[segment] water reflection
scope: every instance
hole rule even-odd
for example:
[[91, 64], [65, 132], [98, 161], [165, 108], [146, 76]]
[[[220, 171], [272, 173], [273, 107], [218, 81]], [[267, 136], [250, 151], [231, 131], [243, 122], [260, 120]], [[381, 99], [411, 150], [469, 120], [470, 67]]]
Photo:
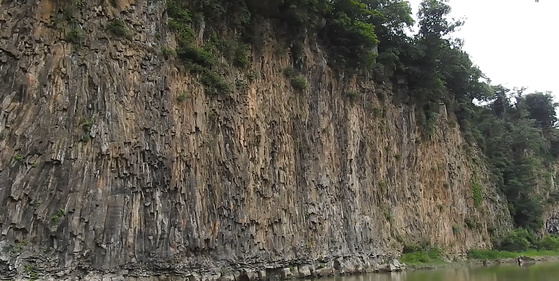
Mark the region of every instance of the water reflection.
[[378, 274], [369, 274], [353, 276], [337, 277], [319, 279], [322, 281], [555, 281], [559, 280], [559, 263], [544, 263], [520, 267], [516, 265], [463, 268], [449, 268], [433, 270], [394, 273]]

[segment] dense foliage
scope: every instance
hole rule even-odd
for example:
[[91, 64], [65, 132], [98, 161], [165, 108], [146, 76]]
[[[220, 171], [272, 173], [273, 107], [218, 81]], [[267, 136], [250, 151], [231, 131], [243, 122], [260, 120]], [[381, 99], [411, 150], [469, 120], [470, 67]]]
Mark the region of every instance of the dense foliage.
[[[446, 0], [422, 0], [418, 14], [417, 31], [414, 35], [410, 28], [414, 23], [409, 2], [402, 0], [168, 0], [169, 27], [175, 32], [178, 44], [177, 50], [162, 49], [165, 58], [175, 54], [192, 72], [201, 76], [200, 80], [209, 95], [226, 93], [232, 89], [221, 75], [219, 64], [222, 58], [232, 66], [244, 71], [250, 65], [249, 50], [258, 51], [270, 27], [275, 31], [279, 51], [291, 53], [292, 67], [287, 75], [295, 92], [307, 90], [305, 77], [297, 73], [302, 70], [302, 43], [305, 39], [317, 41], [327, 53], [329, 62], [335, 70], [352, 74], [373, 74], [373, 78], [379, 82], [388, 81], [401, 88], [399, 101], [415, 106], [418, 121], [425, 139], [430, 138], [441, 105], [445, 105], [448, 111], [455, 113], [460, 128], [472, 146], [478, 146], [484, 153], [493, 171], [494, 179], [509, 201], [509, 209], [516, 225], [535, 233], [542, 227], [541, 216], [543, 209], [540, 197], [550, 166], [559, 156], [559, 134], [555, 126], [557, 119], [552, 96], [543, 92], [524, 95], [520, 92], [513, 92], [500, 86], [491, 87], [482, 73], [472, 62], [467, 53], [462, 50], [462, 42], [452, 37], [452, 33], [462, 25], [461, 21], [450, 20], [448, 16], [451, 10]], [[481, 186], [473, 189], [476, 206], [482, 201]], [[485, 106], [474, 105], [474, 100], [483, 101]]]
[[[204, 25], [207, 39], [214, 33], [228, 29], [239, 36], [245, 43], [251, 43], [255, 48], [262, 43], [263, 29], [263, 22], [271, 22], [284, 32], [287, 45], [291, 45], [291, 50], [296, 56], [302, 37], [315, 37], [329, 50], [331, 64], [349, 69], [367, 69], [374, 64], [377, 53], [377, 44], [379, 50], [398, 54], [399, 45], [408, 39], [403, 29], [412, 24], [411, 9], [406, 1], [400, 0], [335, 0], [331, 1], [311, 0], [168, 0], [169, 25], [175, 30], [181, 32], [179, 38], [183, 43], [194, 38], [193, 30]], [[389, 61], [390, 55], [386, 55], [384, 60]], [[203, 23], [212, 22], [211, 26]]]
[[511, 231], [496, 244], [498, 250], [471, 250], [468, 254], [469, 258], [480, 259], [492, 259], [513, 257], [517, 257], [519, 253], [530, 253], [529, 255], [537, 256], [542, 255], [547, 255], [550, 251], [552, 255], [556, 255], [559, 250], [559, 237], [555, 235], [545, 235], [539, 239], [536, 238], [534, 234], [522, 228], [518, 228], [518, 229]]
[[554, 127], [556, 120], [555, 105], [550, 94], [546, 93], [534, 93], [523, 96], [522, 91], [513, 92], [498, 85], [494, 92], [493, 100], [485, 106], [476, 107], [474, 116], [472, 120], [474, 124], [473, 133], [479, 146], [485, 154], [492, 169], [494, 180], [504, 193], [509, 201], [509, 209], [516, 225], [532, 231], [538, 231], [542, 225], [541, 215], [543, 211], [543, 202], [539, 195], [542, 191], [550, 188], [550, 176], [547, 172], [552, 164], [557, 161], [559, 144], [559, 131]]

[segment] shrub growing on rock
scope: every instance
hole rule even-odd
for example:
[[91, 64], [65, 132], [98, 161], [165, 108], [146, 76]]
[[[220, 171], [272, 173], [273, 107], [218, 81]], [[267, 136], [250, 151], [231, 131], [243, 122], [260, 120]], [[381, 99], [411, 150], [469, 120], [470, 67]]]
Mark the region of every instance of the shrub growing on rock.
[[524, 229], [520, 228], [510, 232], [501, 242], [499, 246], [499, 250], [509, 251], [514, 252], [518, 252], [527, 251], [530, 247], [532, 243], [529, 241], [533, 241], [533, 238], [529, 232]]
[[542, 250], [559, 251], [559, 237], [547, 235], [548, 236], [545, 236], [537, 243], [538, 249]]

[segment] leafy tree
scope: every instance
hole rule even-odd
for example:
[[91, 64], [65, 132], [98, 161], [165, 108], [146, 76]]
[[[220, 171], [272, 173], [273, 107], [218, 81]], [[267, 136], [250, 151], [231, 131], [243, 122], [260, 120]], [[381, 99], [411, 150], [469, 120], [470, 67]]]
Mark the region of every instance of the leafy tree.
[[[557, 129], [553, 128], [544, 129], [541, 123], [550, 124], [554, 121], [555, 109], [552, 100], [538, 93], [523, 95], [523, 89], [512, 91], [501, 86], [496, 86], [493, 101], [486, 106], [479, 108], [474, 119], [475, 129], [479, 131], [480, 135], [477, 141], [488, 159], [493, 171], [495, 181], [504, 193], [509, 203], [509, 210], [516, 226], [535, 232], [539, 230], [543, 223], [541, 219], [543, 207], [537, 193], [538, 179], [542, 171], [546, 171], [546, 165], [551, 161], [556, 161], [559, 155], [557, 149], [552, 150], [553, 145], [557, 143]], [[543, 130], [548, 130], [547, 134]], [[535, 117], [540, 119], [531, 119]]]
[[539, 127], [547, 129], [554, 126], [557, 121], [556, 112], [555, 108], [557, 107], [557, 104], [553, 102], [553, 98], [550, 93], [546, 93], [536, 92], [537, 93], [530, 94], [525, 97], [524, 100], [525, 105], [531, 119], [535, 119]]
[[450, 34], [453, 32], [459, 27], [463, 25], [463, 21], [453, 21], [448, 19], [447, 16], [451, 11], [451, 7], [447, 4], [449, 0], [423, 0], [420, 5], [418, 16], [420, 29], [419, 30], [419, 37], [425, 40], [429, 43], [435, 45], [445, 36]]
[[556, 236], [546, 235], [537, 243], [539, 249], [544, 250], [555, 251], [559, 251], [559, 237]]
[[494, 96], [495, 100], [494, 101], [490, 106], [490, 107], [497, 118], [503, 119], [506, 113], [511, 111], [511, 107], [512, 107], [510, 99], [507, 95], [507, 94], [510, 90], [503, 87], [502, 85], [498, 85], [493, 87], [495, 93]]
[[501, 242], [498, 249], [507, 251], [518, 252], [527, 251], [532, 244], [535, 239], [533, 237], [527, 230], [521, 228], [510, 232]]
[[472, 83], [478, 83], [482, 75], [480, 71], [474, 68], [467, 54], [461, 50], [461, 44], [459, 40], [453, 40], [448, 36], [463, 23], [459, 21], [452, 21], [447, 18], [451, 10], [446, 0], [423, 0], [420, 5], [418, 16], [419, 22], [419, 31], [414, 40], [414, 50], [408, 57], [408, 64], [413, 66], [407, 69], [410, 80], [410, 87], [413, 91], [415, 99], [421, 101], [436, 101], [449, 100], [448, 91], [457, 90], [458, 98], [462, 96], [468, 96]]
[[391, 76], [396, 70], [401, 70], [405, 67], [401, 58], [405, 56], [405, 49], [409, 48], [411, 43], [411, 38], [406, 34], [406, 30], [413, 25], [414, 21], [411, 15], [412, 13], [410, 5], [407, 1], [399, 0], [369, 0], [364, 2], [369, 10], [377, 11], [368, 21], [375, 26], [375, 32], [379, 41], [378, 46], [378, 53], [377, 62], [383, 66], [386, 70], [386, 74]]
[[359, 1], [353, 0], [336, 0], [332, 2], [332, 8], [326, 18], [327, 22], [325, 27], [323, 39], [327, 42], [332, 55], [332, 62], [336, 65], [340, 65], [346, 67], [366, 69], [373, 64], [376, 55], [375, 48], [378, 42], [375, 32], [375, 28], [368, 20], [373, 17], [379, 16], [378, 12], [368, 9], [367, 5]]

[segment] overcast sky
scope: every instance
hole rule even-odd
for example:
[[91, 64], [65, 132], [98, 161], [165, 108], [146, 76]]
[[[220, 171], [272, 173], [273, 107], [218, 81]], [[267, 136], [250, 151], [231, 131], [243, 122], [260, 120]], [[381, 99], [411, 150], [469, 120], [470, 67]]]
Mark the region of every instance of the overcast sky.
[[[449, 3], [452, 8], [452, 17], [458, 18], [465, 17], [465, 25], [454, 36], [465, 40], [464, 49], [469, 53], [473, 62], [492, 80], [492, 84], [502, 84], [508, 88], [519, 87], [529, 87], [529, 92], [538, 91], [552, 91], [557, 102], [559, 99], [559, 0], [540, 0], [538, 4], [533, 0], [450, 0]], [[409, 0], [416, 14], [421, 0]]]

